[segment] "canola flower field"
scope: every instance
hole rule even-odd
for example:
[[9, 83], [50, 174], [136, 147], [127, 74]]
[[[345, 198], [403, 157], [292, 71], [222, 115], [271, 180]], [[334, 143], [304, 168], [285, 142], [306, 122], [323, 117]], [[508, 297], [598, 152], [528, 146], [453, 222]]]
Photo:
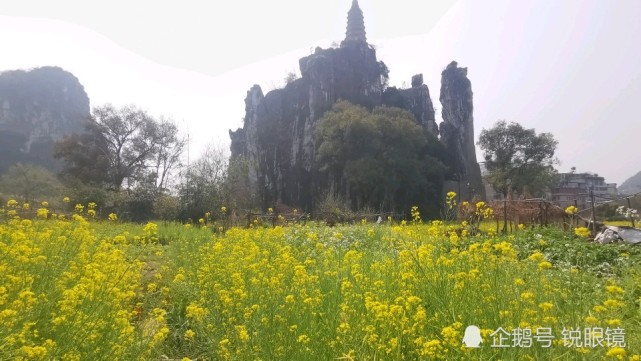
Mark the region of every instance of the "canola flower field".
[[[115, 214], [109, 220], [95, 221], [81, 208], [69, 219], [49, 219], [43, 210], [36, 219], [22, 219], [13, 214], [0, 220], [0, 360], [530, 360], [641, 360], [641, 250], [627, 245], [592, 245], [575, 234], [554, 229], [523, 229], [513, 235], [472, 235], [454, 231], [458, 225], [418, 221], [407, 224], [362, 224], [332, 227], [314, 223], [217, 231], [206, 225], [154, 224], [142, 225], [119, 223]], [[479, 326], [481, 341], [479, 348], [467, 348], [463, 342], [468, 325]], [[549, 331], [545, 339], [535, 334], [533, 330]], [[495, 347], [498, 339], [504, 347]]]

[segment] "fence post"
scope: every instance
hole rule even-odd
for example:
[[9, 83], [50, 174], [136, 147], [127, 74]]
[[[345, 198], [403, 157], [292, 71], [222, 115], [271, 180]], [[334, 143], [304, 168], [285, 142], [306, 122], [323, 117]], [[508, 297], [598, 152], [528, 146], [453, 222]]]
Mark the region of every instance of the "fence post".
[[541, 201], [539, 201], [539, 222], [541, 227], [545, 226], [544, 225], [544, 213], [543, 202]]
[[[578, 225], [578, 217], [577, 217], [574, 215], [572, 215], [573, 221], [573, 227], [575, 227], [575, 229]], [[574, 206], [576, 210], [577, 214], [578, 212], [578, 202], [576, 198], [574, 200]]]
[[504, 199], [504, 218], [503, 233], [507, 233], [508, 228], [507, 227], [507, 199]]
[[589, 193], [589, 194], [591, 201], [592, 221], [592, 236], [595, 237], [596, 235], [596, 221], [595, 202], [595, 197], [593, 192], [593, 188], [591, 186]]

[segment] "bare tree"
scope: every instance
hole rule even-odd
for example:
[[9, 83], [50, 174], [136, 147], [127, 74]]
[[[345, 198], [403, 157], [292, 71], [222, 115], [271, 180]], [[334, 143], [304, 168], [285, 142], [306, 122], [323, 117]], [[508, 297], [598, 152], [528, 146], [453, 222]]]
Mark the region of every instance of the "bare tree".
[[186, 145], [186, 139], [179, 136], [178, 130], [176, 124], [166, 119], [161, 119], [158, 125], [158, 141], [154, 167], [156, 176], [156, 187], [161, 191], [168, 188], [172, 171], [179, 167], [182, 154]]
[[220, 209], [224, 204], [225, 195], [223, 186], [227, 176], [227, 172], [229, 155], [225, 147], [218, 145], [209, 145], [200, 157], [185, 170], [178, 189], [182, 209], [181, 214], [181, 218], [192, 218], [201, 217], [207, 212], [216, 211]]
[[[64, 159], [66, 173], [86, 182], [100, 182], [115, 190], [119, 190], [125, 185], [130, 188], [138, 183], [149, 184], [151, 188], [163, 190], [166, 186], [171, 172], [177, 166], [184, 148], [185, 142], [179, 135], [177, 126], [168, 119], [156, 120], [146, 112], [132, 105], [117, 109], [111, 103], [93, 109], [92, 115], [85, 135], [66, 138], [56, 145], [56, 157]], [[94, 167], [99, 164], [101, 172], [88, 172], [83, 170]]]

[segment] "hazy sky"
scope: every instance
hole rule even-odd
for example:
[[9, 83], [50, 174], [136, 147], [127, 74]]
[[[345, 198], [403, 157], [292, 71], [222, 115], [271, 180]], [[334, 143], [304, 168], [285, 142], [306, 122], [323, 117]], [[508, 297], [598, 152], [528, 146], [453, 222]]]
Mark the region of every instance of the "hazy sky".
[[[447, 0], [431, 1], [401, 0], [389, 1], [359, 0], [364, 13], [368, 40], [378, 48], [378, 57], [390, 67], [390, 85], [409, 84], [412, 74], [423, 73], [438, 114], [441, 107], [438, 101], [441, 71], [452, 59], [467, 68], [474, 95], [476, 135], [499, 119], [516, 121], [539, 132], [552, 132], [559, 142], [558, 155], [562, 172], [575, 165], [579, 171], [591, 171], [605, 176], [607, 181], [620, 183], [641, 169], [641, 159], [638, 155], [641, 136], [641, 38], [641, 0], [518, 0]], [[170, 1], [149, 0], [96, 2], [79, 0], [33, 1], [0, 1], [0, 41], [1, 45], [0, 70], [56, 65], [74, 73], [85, 87], [93, 106], [108, 102], [118, 105], [135, 104], [155, 115], [169, 115], [190, 133], [192, 159], [210, 142], [229, 143], [227, 129], [241, 127], [246, 91], [254, 84], [262, 85], [264, 92], [282, 84], [286, 73], [298, 70], [298, 59], [310, 53], [314, 47], [342, 41], [351, 0], [206, 1], [202, 0]]]

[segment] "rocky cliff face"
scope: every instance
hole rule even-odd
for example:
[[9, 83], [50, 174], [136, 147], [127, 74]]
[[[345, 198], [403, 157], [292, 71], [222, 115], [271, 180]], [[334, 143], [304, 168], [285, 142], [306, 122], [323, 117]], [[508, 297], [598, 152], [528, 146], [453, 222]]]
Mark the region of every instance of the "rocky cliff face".
[[[436, 137], [440, 132], [435, 120], [435, 113], [428, 88], [420, 74], [412, 77], [412, 87], [408, 89], [386, 88], [388, 70], [384, 63], [377, 61], [375, 50], [366, 42], [363, 16], [355, 0], [349, 13], [346, 37], [339, 48], [323, 49], [317, 48], [314, 54], [300, 59], [299, 64], [302, 77], [290, 83], [282, 89], [274, 90], [264, 95], [260, 87], [255, 84], [248, 92], [245, 100], [246, 110], [243, 127], [235, 131], [230, 130], [232, 162], [242, 157], [250, 162], [249, 182], [266, 208], [281, 203], [311, 210], [316, 197], [328, 186], [323, 176], [314, 169], [315, 149], [313, 134], [314, 125], [335, 102], [342, 99], [371, 109], [381, 105], [395, 106], [410, 111], [418, 123]], [[472, 110], [472, 91], [465, 69], [459, 69], [454, 62], [444, 71], [441, 98], [445, 122], [441, 126], [442, 139], [457, 161], [455, 173], [457, 178], [470, 182], [475, 189], [482, 190], [480, 172], [475, 155]]]
[[236, 131], [230, 131], [232, 160], [243, 155], [255, 168], [250, 172], [250, 183], [255, 186], [265, 205], [277, 203], [294, 204], [304, 208], [311, 207], [318, 180], [313, 168], [315, 147], [313, 136], [314, 123], [338, 100], [342, 99], [370, 108], [382, 104], [383, 81], [386, 75], [386, 67], [377, 61], [375, 51], [365, 43], [355, 41], [345, 43], [338, 49], [316, 49], [315, 53], [298, 61], [302, 76], [281, 89], [271, 91], [264, 96], [260, 86], [254, 85], [248, 92], [245, 100], [246, 110], [243, 128]]
[[419, 74], [412, 77], [412, 87], [407, 89], [398, 89], [394, 87], [387, 88], [383, 94], [383, 105], [392, 106], [408, 110], [413, 114], [419, 124], [425, 128], [431, 134], [438, 136], [438, 126], [435, 120], [435, 112], [427, 85], [423, 83], [423, 75]]
[[460, 183], [465, 187], [469, 184], [471, 188], [462, 194], [467, 199], [472, 193], [484, 199], [485, 195], [479, 164], [476, 159], [473, 120], [473, 95], [470, 81], [467, 77], [467, 68], [459, 68], [456, 62], [451, 62], [442, 73], [440, 100], [442, 107], [442, 113], [443, 121], [440, 126], [440, 136], [453, 162], [452, 167]]
[[58, 164], [52, 157], [52, 149], [54, 142], [69, 134], [82, 131], [85, 122], [90, 115], [89, 98], [77, 78], [70, 73], [56, 67], [44, 67], [27, 71], [17, 70], [0, 73], [0, 173], [16, 162], [29, 162], [39, 164], [54, 170]]

